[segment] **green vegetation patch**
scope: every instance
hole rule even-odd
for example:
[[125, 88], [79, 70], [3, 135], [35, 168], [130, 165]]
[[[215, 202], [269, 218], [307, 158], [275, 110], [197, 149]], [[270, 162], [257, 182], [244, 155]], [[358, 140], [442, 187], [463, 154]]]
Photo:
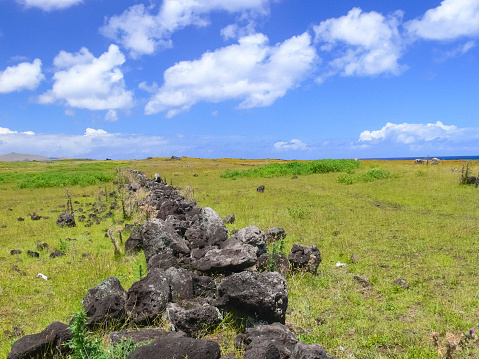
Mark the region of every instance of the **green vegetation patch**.
[[74, 185], [87, 186], [97, 184], [103, 182], [109, 182], [114, 180], [117, 173], [94, 171], [88, 171], [86, 172], [65, 173], [63, 172], [44, 172], [33, 174], [29, 174], [20, 178], [17, 183], [19, 188], [47, 188], [65, 186], [76, 186]]
[[241, 177], [254, 178], [260, 177], [265, 178], [270, 178], [286, 176], [303, 175], [309, 175], [318, 173], [343, 172], [352, 171], [360, 166], [359, 162], [352, 160], [343, 160], [324, 159], [322, 160], [308, 161], [300, 162], [294, 161], [286, 163], [274, 163], [246, 170], [239, 171], [235, 170], [227, 170], [219, 177], [234, 179]]
[[381, 169], [374, 169], [362, 174], [347, 173], [339, 176], [338, 181], [339, 183], [348, 184], [352, 184], [360, 182], [372, 182], [378, 180], [391, 178], [393, 175], [389, 171]]

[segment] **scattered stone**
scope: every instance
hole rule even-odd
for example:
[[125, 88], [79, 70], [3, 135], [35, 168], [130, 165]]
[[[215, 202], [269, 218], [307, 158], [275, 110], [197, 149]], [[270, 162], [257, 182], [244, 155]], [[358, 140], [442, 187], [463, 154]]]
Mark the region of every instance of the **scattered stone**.
[[77, 218], [79, 222], [84, 222], [86, 220], [86, 216], [84, 215], [79, 215], [81, 216], [77, 216], [79, 217]]
[[31, 216], [31, 219], [34, 220], [39, 220], [43, 217], [39, 215], [34, 212], [33, 213]]
[[113, 210], [117, 209], [118, 207], [118, 206], [117, 202], [112, 202], [110, 205], [110, 209]]
[[39, 257], [39, 253], [34, 251], [29, 250], [28, 249], [27, 254], [30, 257], [37, 258]]
[[29, 335], [22, 337], [13, 344], [11, 352], [8, 354], [7, 359], [41, 358], [48, 357], [53, 357], [53, 355], [68, 352], [67, 348], [61, 345], [72, 339], [73, 335], [72, 333], [66, 324], [59, 322], [53, 322], [42, 331], [41, 333]]
[[130, 254], [134, 254], [139, 252], [144, 249], [143, 248], [143, 243], [141, 235], [141, 233], [138, 232], [132, 233], [125, 243], [125, 253]]
[[203, 340], [184, 337], [179, 337], [166, 336], [166, 337], [158, 339], [148, 345], [142, 346], [137, 349], [128, 356], [127, 359], [177, 359], [181, 358], [196, 359], [219, 359], [221, 355], [220, 350], [220, 346], [216, 342], [209, 340]]
[[193, 174], [193, 177], [198, 177], [198, 174]]
[[294, 348], [291, 359], [335, 359], [335, 357], [331, 356], [321, 345], [317, 344], [313, 344], [309, 345], [302, 342], [299, 342]]
[[291, 179], [298, 179], [298, 175], [294, 175]]
[[268, 230], [266, 234], [266, 239], [268, 243], [274, 242], [280, 240], [285, 239], [287, 235], [284, 229], [283, 228], [273, 227]]
[[367, 288], [373, 285], [372, 284], [372, 283], [367, 280], [362, 278], [358, 276], [354, 276], [353, 279], [360, 284], [363, 288]]
[[288, 260], [284, 255], [278, 254], [274, 256], [274, 265], [271, 265], [271, 256], [266, 253], [260, 256], [256, 264], [258, 271], [275, 271], [279, 273], [286, 278], [289, 271], [290, 264]]
[[26, 276], [26, 272], [22, 270], [17, 266], [19, 265], [13, 265], [12, 270], [13, 270], [19, 273], [24, 276]]
[[63, 212], [58, 218], [56, 222], [57, 225], [61, 227], [76, 227], [75, 218], [74, 220], [74, 215], [69, 213]]
[[351, 263], [359, 263], [360, 259], [358, 255], [354, 254], [352, 254], [350, 259]]
[[304, 247], [298, 244], [294, 244], [288, 256], [291, 266], [293, 270], [305, 270], [312, 273], [316, 273], [319, 265], [321, 261], [321, 257], [319, 249], [314, 245], [310, 247]]
[[406, 290], [409, 288], [409, 285], [407, 281], [402, 278], [399, 278], [394, 281], [393, 282], [394, 285], [399, 286]]
[[227, 224], [233, 224], [235, 221], [235, 215], [233, 214], [226, 216], [223, 220], [224, 223]]
[[23, 252], [19, 249], [14, 249], [10, 251], [10, 254], [13, 255], [18, 255], [22, 253]]
[[262, 193], [264, 193], [265, 187], [266, 186], [262, 185], [258, 187], [257, 188], [257, 192]]
[[50, 254], [50, 258], [55, 258], [63, 256], [66, 256], [66, 254], [59, 250], [56, 250]]
[[6, 226], [8, 225], [2, 225], [1, 229], [2, 227], [3, 229], [8, 227]]
[[17, 221], [21, 222], [24, 221], [24, 218], [20, 217], [19, 218], [18, 216]]
[[340, 232], [339, 230], [336, 230], [332, 232], [333, 236], [339, 236]]
[[288, 300], [286, 282], [284, 278], [278, 273], [274, 272], [265, 272], [257, 274], [244, 271], [245, 272], [236, 273], [224, 279], [218, 288], [216, 298], [216, 305], [221, 308], [224, 308], [239, 312], [246, 316], [251, 316], [269, 323], [279, 322], [284, 324]]

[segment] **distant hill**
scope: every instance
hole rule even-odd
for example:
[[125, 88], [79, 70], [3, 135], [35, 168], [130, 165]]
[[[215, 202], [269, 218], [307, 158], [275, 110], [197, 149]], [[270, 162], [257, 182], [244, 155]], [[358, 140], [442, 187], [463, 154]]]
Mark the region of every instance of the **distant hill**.
[[0, 155], [0, 161], [7, 161], [11, 162], [18, 161], [48, 161], [66, 159], [68, 158], [51, 157], [36, 155], [28, 154], [24, 154], [12, 152], [13, 153], [6, 154], [4, 155]]

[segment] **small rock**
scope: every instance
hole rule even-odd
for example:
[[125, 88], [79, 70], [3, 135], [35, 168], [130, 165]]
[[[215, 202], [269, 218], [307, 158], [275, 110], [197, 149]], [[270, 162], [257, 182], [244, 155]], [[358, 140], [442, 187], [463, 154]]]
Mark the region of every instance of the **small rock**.
[[22, 251], [18, 249], [14, 249], [10, 251], [10, 254], [13, 255], [17, 255], [22, 253]]
[[352, 254], [350, 259], [351, 263], [359, 263], [360, 259], [358, 258], [360, 257], [355, 254]]
[[394, 281], [393, 282], [394, 285], [399, 286], [406, 290], [409, 288], [409, 285], [407, 281], [402, 278], [399, 278]]
[[33, 213], [31, 216], [31, 219], [34, 220], [39, 220], [43, 217], [41, 216], [40, 216], [34, 212]]
[[285, 239], [287, 235], [284, 229], [283, 228], [273, 227], [268, 230], [266, 234], [266, 239], [268, 243], [274, 242], [280, 240]]
[[20, 217], [18, 219], [17, 217], [17, 221], [21, 222], [24, 221], [24, 218]]
[[265, 187], [266, 186], [262, 185], [256, 188], [257, 192], [262, 193], [264, 193]]
[[372, 285], [369, 281], [362, 278], [358, 276], [354, 276], [353, 279], [360, 284], [365, 288], [366, 288]]
[[226, 216], [223, 220], [224, 223], [227, 224], [231, 224], [235, 222], [235, 215], [233, 214]]
[[27, 253], [28, 256], [33, 258], [37, 258], [39, 257], [39, 253], [34, 251], [28, 250]]
[[54, 258], [62, 256], [63, 256], [67, 255], [59, 250], [57, 250], [55, 251], [54, 252], [50, 254], [50, 258]]

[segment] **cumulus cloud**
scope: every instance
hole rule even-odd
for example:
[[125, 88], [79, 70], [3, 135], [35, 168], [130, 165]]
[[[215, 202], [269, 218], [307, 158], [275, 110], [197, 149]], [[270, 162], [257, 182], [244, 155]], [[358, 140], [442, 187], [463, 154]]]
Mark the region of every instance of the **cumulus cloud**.
[[200, 59], [192, 61], [182, 61], [166, 70], [164, 74], [164, 84], [150, 100], [145, 108], [146, 114], [153, 114], [163, 111], [167, 111], [167, 117], [171, 117], [181, 112], [189, 110], [191, 106], [200, 101], [215, 103], [231, 99], [237, 99], [242, 101], [238, 107], [242, 109], [269, 106], [284, 95], [290, 89], [296, 86], [308, 73], [311, 68], [316, 57], [316, 52], [311, 43], [311, 36], [307, 33], [294, 37], [274, 46], [268, 46], [268, 38], [264, 35], [259, 33], [241, 38], [238, 43], [203, 54]]
[[379, 130], [370, 131], [368, 130], [362, 132], [359, 137], [359, 142], [368, 142], [372, 143], [387, 142], [406, 144], [412, 144], [423, 141], [430, 142], [435, 140], [452, 139], [464, 136], [464, 129], [459, 129], [453, 125], [444, 125], [442, 122], [438, 121], [436, 123], [420, 124], [411, 124], [407, 123], [399, 124], [387, 123], [384, 127]]
[[110, 45], [109, 50], [96, 59], [85, 47], [75, 54], [62, 51], [55, 57], [54, 64], [56, 71], [53, 77], [54, 83], [52, 89], [39, 96], [39, 102], [43, 104], [49, 104], [57, 102], [64, 103], [70, 107], [94, 110], [111, 110], [126, 109], [133, 106], [133, 93], [126, 90], [122, 72], [119, 67], [125, 62], [125, 57], [116, 45]]
[[316, 36], [315, 41], [325, 53], [331, 53], [333, 58], [329, 63], [331, 70], [330, 74], [340, 73], [346, 76], [367, 76], [385, 73], [399, 75], [405, 70], [404, 66], [399, 65], [398, 61], [403, 51], [403, 41], [398, 28], [402, 20], [402, 12], [398, 11], [386, 17], [374, 11], [366, 13], [359, 8], [352, 8], [347, 15], [337, 18], [328, 19], [313, 27]]
[[4, 71], [0, 71], [0, 93], [6, 93], [24, 90], [24, 89], [33, 90], [37, 88], [41, 81], [45, 78], [41, 70], [42, 63], [40, 59], [35, 59], [32, 63], [24, 62], [12, 67], [7, 67]]
[[63, 9], [82, 3], [83, 3], [83, 0], [17, 0], [17, 2], [26, 6], [27, 7], [34, 7], [39, 8], [45, 11], [49, 11]]
[[269, 0], [164, 0], [158, 10], [154, 5], [146, 7], [142, 4], [132, 6], [119, 15], [113, 16], [107, 20], [105, 24], [100, 30], [103, 35], [117, 42], [130, 51], [133, 58], [146, 54], [152, 54], [157, 48], [171, 46], [171, 33], [190, 25], [201, 26], [206, 26], [209, 21], [206, 14], [215, 11], [226, 11], [230, 13], [243, 13], [248, 11], [256, 13], [267, 13]]
[[461, 37], [475, 37], [479, 36], [479, 0], [443, 0], [438, 7], [428, 10], [421, 18], [412, 20], [406, 23], [405, 27], [411, 35], [430, 40], [449, 40]]
[[298, 139], [292, 139], [292, 140], [288, 142], [284, 142], [280, 141], [275, 143], [274, 146], [274, 150], [279, 151], [300, 150], [305, 150], [307, 149], [307, 145], [300, 140]]
[[[0, 127], [0, 135], [6, 135], [19, 134], [19, 132], [18, 131], [14, 131], [7, 128]], [[32, 131], [26, 131], [24, 132], [20, 132], [20, 134], [26, 135], [30, 136], [36, 134]]]

